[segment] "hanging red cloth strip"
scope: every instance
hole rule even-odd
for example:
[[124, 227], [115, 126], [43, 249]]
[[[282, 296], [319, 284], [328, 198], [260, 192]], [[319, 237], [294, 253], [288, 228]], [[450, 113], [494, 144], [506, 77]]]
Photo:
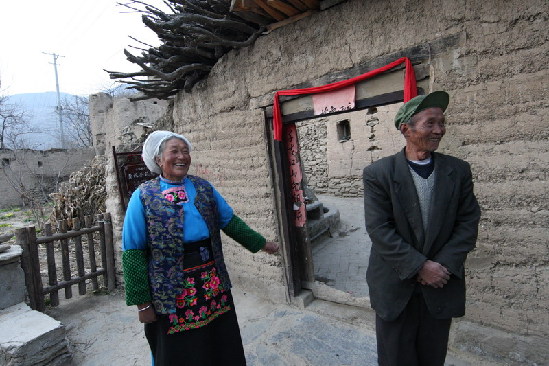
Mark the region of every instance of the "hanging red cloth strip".
[[385, 66], [368, 72], [353, 78], [317, 87], [279, 91], [275, 92], [273, 108], [273, 132], [275, 140], [282, 141], [282, 116], [280, 106], [279, 96], [285, 96], [309, 94], [315, 94], [324, 92], [337, 90], [357, 83], [389, 70], [405, 62], [404, 95], [404, 101], [406, 102], [417, 95], [417, 88], [414, 70], [409, 57], [403, 57]]

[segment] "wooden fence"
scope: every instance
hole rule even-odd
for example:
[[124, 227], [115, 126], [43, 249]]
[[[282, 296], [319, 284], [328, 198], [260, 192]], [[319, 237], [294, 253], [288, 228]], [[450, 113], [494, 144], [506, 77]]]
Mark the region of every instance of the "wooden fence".
[[[59, 305], [59, 290], [64, 289], [65, 299], [72, 298], [72, 286], [77, 284], [80, 296], [86, 294], [88, 281], [91, 285], [92, 291], [100, 288], [98, 277], [103, 276], [103, 286], [112, 291], [115, 287], [115, 270], [112, 221], [109, 213], [97, 216], [94, 224], [91, 216], [85, 216], [83, 228], [79, 218], [73, 218], [73, 230], [67, 230], [67, 224], [65, 220], [58, 220], [56, 233], [52, 233], [52, 228], [50, 224], [46, 224], [44, 230], [45, 236], [37, 237], [35, 227], [20, 228], [16, 232], [16, 243], [22, 247], [23, 251], [21, 263], [25, 274], [25, 280], [31, 308], [42, 312], [47, 304], [45, 300], [48, 293], [51, 307]], [[47, 267], [48, 286], [44, 286], [41, 273], [41, 267], [44, 263]], [[58, 279], [58, 264], [59, 258], [62, 266], [62, 280]], [[101, 267], [97, 266], [96, 251], [100, 252]], [[85, 249], [87, 249], [87, 263], [85, 263]]]

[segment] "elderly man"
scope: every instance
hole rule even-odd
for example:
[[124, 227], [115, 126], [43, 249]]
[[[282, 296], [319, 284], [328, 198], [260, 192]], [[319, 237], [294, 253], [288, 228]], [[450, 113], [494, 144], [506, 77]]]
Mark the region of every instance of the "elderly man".
[[446, 357], [451, 318], [463, 316], [465, 311], [465, 290], [464, 265], [468, 252], [475, 247], [481, 210], [474, 195], [471, 171], [468, 163], [457, 158], [434, 152], [446, 132], [444, 112], [449, 102], [449, 95], [441, 90], [429, 94], [415, 97], [401, 107], [395, 118], [395, 124], [406, 140], [406, 147], [397, 154], [381, 159], [365, 168], [363, 173], [366, 228], [372, 241], [372, 246], [367, 275], [371, 304], [376, 313], [376, 328], [379, 365], [410, 366], [443, 365]]

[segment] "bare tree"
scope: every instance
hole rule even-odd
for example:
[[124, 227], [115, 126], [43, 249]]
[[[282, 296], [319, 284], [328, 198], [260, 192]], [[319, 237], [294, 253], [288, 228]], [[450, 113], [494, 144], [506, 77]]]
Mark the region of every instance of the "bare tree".
[[125, 97], [127, 98], [136, 97], [137, 91], [133, 89], [130, 89], [131, 85], [129, 85], [121, 83], [117, 83], [113, 86], [109, 87], [103, 89], [102, 92], [107, 94], [114, 98], [117, 97]]
[[34, 220], [40, 228], [48, 216], [46, 212], [48, 203], [51, 202], [50, 193], [57, 190], [61, 182], [66, 176], [66, 169], [71, 159], [71, 155], [67, 155], [63, 157], [64, 161], [60, 162], [58, 169], [54, 171], [48, 170], [39, 162], [37, 163], [38, 151], [29, 149], [11, 149], [3, 152], [1, 166], [1, 170], [5, 180], [17, 194], [20, 198], [23, 206], [29, 208]]
[[124, 49], [124, 52], [129, 61], [140, 66], [142, 71], [130, 73], [107, 71], [112, 79], [120, 79], [144, 95], [130, 99], [135, 100], [153, 98], [165, 99], [182, 90], [189, 92], [198, 81], [206, 77], [217, 60], [231, 49], [251, 45], [262, 32], [267, 21], [250, 21], [230, 11], [231, 2], [226, 0], [163, 0], [164, 5], [169, 9], [164, 11], [143, 1], [132, 0], [120, 5], [142, 14], [142, 20], [145, 25], [157, 34], [162, 43], [159, 47], [154, 47], [134, 39], [146, 48], [133, 47], [141, 51], [141, 56], [137, 56]]
[[69, 144], [75, 147], [88, 147], [92, 146], [92, 135], [89, 114], [89, 99], [86, 97], [78, 96], [74, 96], [71, 98], [66, 98], [62, 100], [61, 105], [63, 115], [67, 134], [69, 138]]
[[9, 102], [9, 97], [4, 95], [0, 95], [0, 149], [4, 149], [8, 147], [14, 147], [20, 144], [20, 137], [25, 134], [31, 132], [30, 130], [27, 112], [23, 110], [19, 105]]

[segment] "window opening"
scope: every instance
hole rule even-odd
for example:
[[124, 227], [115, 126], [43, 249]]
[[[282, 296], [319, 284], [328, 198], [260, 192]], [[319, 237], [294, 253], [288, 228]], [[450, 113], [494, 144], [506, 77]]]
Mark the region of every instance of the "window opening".
[[351, 139], [351, 131], [350, 124], [349, 120], [343, 120], [337, 123], [337, 134], [339, 142], [343, 143]]

